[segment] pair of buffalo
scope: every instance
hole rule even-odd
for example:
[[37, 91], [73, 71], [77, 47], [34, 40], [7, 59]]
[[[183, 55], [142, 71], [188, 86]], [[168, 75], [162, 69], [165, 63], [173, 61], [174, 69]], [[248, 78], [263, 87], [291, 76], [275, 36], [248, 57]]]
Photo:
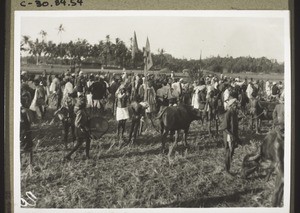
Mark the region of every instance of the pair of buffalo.
[[[272, 205], [275, 206], [280, 206], [283, 194], [283, 172], [284, 172], [283, 168], [284, 138], [282, 132], [277, 130], [273, 130], [268, 133], [260, 147], [257, 153], [253, 154], [249, 154], [245, 156], [243, 163], [242, 174], [243, 177], [246, 178], [252, 173], [260, 168], [266, 169], [270, 170], [267, 179], [268, 181], [270, 176], [274, 171], [277, 175], [276, 185], [275, 188], [275, 192], [273, 196]], [[184, 143], [186, 148], [188, 147], [187, 138], [188, 133], [191, 122], [195, 120], [202, 120], [202, 112], [191, 107], [186, 105], [180, 105], [178, 106], [170, 106], [163, 109], [159, 112], [158, 118], [160, 121], [161, 126], [162, 142], [162, 151], [166, 150], [165, 149], [165, 145], [166, 139], [170, 131], [175, 133], [175, 139], [172, 145], [170, 146], [168, 155], [170, 156], [174, 147], [177, 145], [180, 130], [184, 130]], [[266, 163], [268, 164], [267, 168], [263, 168]]]

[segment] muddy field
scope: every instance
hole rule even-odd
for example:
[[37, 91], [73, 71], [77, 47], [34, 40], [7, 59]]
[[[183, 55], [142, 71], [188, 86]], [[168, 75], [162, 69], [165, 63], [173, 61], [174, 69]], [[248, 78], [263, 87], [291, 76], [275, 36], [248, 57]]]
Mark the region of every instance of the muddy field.
[[[274, 185], [275, 175], [267, 183], [264, 174], [255, 173], [248, 179], [242, 179], [240, 175], [242, 160], [246, 154], [255, 150], [270, 126], [269, 122], [263, 122], [263, 134], [255, 135], [249, 130], [247, 120], [240, 122], [240, 136], [243, 142], [236, 150], [233, 159], [231, 171], [235, 175], [229, 176], [224, 173], [224, 150], [221, 135], [211, 138], [207, 135], [206, 126], [196, 121], [192, 123], [188, 140], [190, 147], [187, 152], [183, 150], [183, 145], [180, 141], [170, 162], [165, 154], [161, 154], [160, 150], [161, 146], [159, 134], [151, 124], [147, 123], [145, 132], [139, 136], [138, 145], [130, 145], [119, 147], [116, 138], [116, 122], [109, 109], [102, 117], [108, 121], [109, 127], [107, 132], [100, 140], [92, 140], [91, 147], [91, 159], [85, 159], [84, 147], [72, 155], [73, 161], [63, 162], [63, 158], [66, 152], [62, 143], [62, 127], [58, 121], [51, 125], [49, 123], [53, 112], [48, 113], [46, 121], [32, 125], [35, 146], [34, 153], [34, 162], [32, 170], [28, 166], [28, 158], [22, 153], [21, 158], [21, 194], [31, 190], [38, 199], [36, 204], [36, 208], [153, 208], [176, 207], [270, 207]], [[127, 130], [129, 131], [130, 121], [127, 121]], [[73, 142], [69, 142], [69, 147], [73, 147]]]

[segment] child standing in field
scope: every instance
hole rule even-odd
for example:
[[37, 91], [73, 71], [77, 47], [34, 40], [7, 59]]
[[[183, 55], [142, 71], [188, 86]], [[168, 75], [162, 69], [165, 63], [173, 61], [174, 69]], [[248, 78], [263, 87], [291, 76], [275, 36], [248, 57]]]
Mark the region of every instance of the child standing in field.
[[89, 154], [90, 148], [90, 144], [89, 125], [89, 119], [88, 115], [86, 111], [86, 101], [84, 96], [83, 95], [78, 97], [77, 101], [74, 108], [74, 113], [76, 114], [75, 121], [75, 133], [77, 141], [76, 145], [66, 157], [65, 155], [65, 160], [71, 160], [71, 155], [82, 145], [85, 140], [86, 142], [86, 158], [90, 158]]
[[[124, 141], [123, 135], [124, 136], [126, 120], [129, 118], [128, 104], [128, 100], [129, 96], [127, 93], [125, 88], [122, 84], [116, 92], [117, 103], [116, 114], [116, 119], [118, 122], [117, 136], [119, 141], [119, 145], [120, 144]], [[121, 138], [120, 135], [120, 131], [121, 133]]]

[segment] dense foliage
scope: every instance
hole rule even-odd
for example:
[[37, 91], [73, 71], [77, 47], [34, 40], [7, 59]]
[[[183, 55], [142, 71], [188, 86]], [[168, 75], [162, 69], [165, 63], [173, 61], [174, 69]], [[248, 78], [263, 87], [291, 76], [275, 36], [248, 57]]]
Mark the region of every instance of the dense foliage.
[[[90, 44], [86, 39], [79, 39], [65, 43], [61, 43], [57, 44], [51, 41], [46, 41], [47, 32], [41, 31], [42, 39], [31, 40], [29, 36], [23, 36], [21, 42], [21, 52], [28, 55], [25, 57], [26, 63], [33, 63], [37, 64], [41, 63], [50, 64], [60, 64], [89, 66], [123, 68], [135, 68], [142, 69], [144, 64], [143, 55], [143, 50], [138, 50], [133, 61], [131, 54], [132, 47], [127, 47], [121, 39], [117, 38], [113, 42], [108, 34], [105, 39], [100, 41], [96, 44]], [[163, 49], [159, 49], [156, 51], [152, 51], [152, 56], [154, 65], [152, 69], [159, 70], [163, 68], [167, 68], [176, 72], [181, 72], [185, 70], [190, 73], [199, 73], [199, 70], [208, 70], [219, 73], [241, 73], [245, 72], [262, 73], [284, 73], [284, 63], [279, 63], [275, 60], [271, 60], [265, 57], [257, 58], [249, 57], [242, 57], [234, 58], [230, 56], [222, 57], [219, 56], [196, 60], [192, 59], [178, 59], [169, 54]]]

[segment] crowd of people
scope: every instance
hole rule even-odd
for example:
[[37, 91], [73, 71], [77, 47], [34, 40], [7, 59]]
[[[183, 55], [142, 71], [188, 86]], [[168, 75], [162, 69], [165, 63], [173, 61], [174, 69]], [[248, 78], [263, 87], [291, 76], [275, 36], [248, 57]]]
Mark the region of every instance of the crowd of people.
[[159, 112], [162, 107], [175, 106], [182, 104], [189, 105], [196, 109], [201, 110], [207, 119], [213, 118], [217, 119], [220, 113], [225, 114], [220, 130], [224, 130], [224, 137], [225, 147], [234, 141], [238, 141], [238, 125], [237, 108], [245, 114], [249, 113], [254, 121], [256, 134], [260, 132], [260, 123], [259, 118], [262, 114], [261, 101], [278, 102], [273, 112], [273, 125], [282, 131], [284, 127], [284, 84], [280, 81], [260, 80], [233, 78], [222, 75], [205, 75], [201, 78], [191, 81], [181, 78], [177, 78], [175, 74], [169, 75], [139, 74], [125, 71], [120, 75], [112, 73], [85, 73], [81, 71], [77, 74], [68, 71], [62, 74], [50, 74], [45, 72], [41, 75], [34, 75], [22, 70], [21, 77], [21, 144], [25, 151], [31, 150], [33, 145], [30, 130], [32, 122], [42, 122], [47, 112], [53, 110], [53, 118], [58, 117], [63, 124], [65, 134], [63, 138], [66, 149], [68, 137], [70, 132], [73, 142], [77, 141], [76, 145], [64, 158], [70, 160], [72, 154], [86, 141], [86, 157], [89, 158], [90, 142], [91, 138], [89, 134], [89, 119], [95, 114], [107, 113], [110, 105], [110, 111], [118, 123], [117, 132], [118, 142], [125, 143], [124, 135], [126, 122], [130, 118], [132, 123], [128, 141], [134, 140], [143, 119], [153, 118]]

